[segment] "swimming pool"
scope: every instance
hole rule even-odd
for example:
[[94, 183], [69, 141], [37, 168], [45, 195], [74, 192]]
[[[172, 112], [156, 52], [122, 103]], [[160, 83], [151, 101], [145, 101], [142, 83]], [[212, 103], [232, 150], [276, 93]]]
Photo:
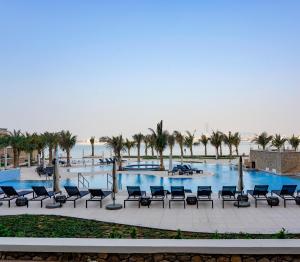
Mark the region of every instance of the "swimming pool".
[[[204, 175], [200, 177], [176, 178], [170, 176], [168, 177], [160, 177], [155, 175], [135, 174], [130, 174], [124, 173], [118, 175], [118, 186], [122, 189], [126, 189], [126, 186], [135, 185], [139, 185], [142, 190], [149, 191], [149, 187], [152, 185], [161, 185], [168, 189], [172, 186], [181, 185], [188, 189], [191, 189], [194, 193], [196, 190], [198, 185], [211, 185], [214, 192], [216, 192], [224, 185], [237, 185], [238, 175], [237, 169], [229, 165], [213, 164], [193, 164], [192, 166], [216, 174], [214, 175]], [[300, 189], [300, 178], [289, 176], [281, 176], [261, 171], [244, 171], [244, 181], [245, 189], [251, 189], [257, 184], [267, 184], [270, 186], [270, 190], [275, 189], [280, 189], [283, 184], [294, 184], [298, 185], [298, 189]], [[52, 186], [52, 181], [40, 181], [28, 180], [22, 181], [14, 180], [12, 181], [1, 182], [0, 185], [11, 185], [18, 189], [26, 189], [31, 188], [32, 185], [44, 185], [48, 187]], [[106, 188], [107, 184], [106, 175], [96, 174], [95, 175], [87, 176], [86, 177], [90, 183], [90, 187], [97, 187]], [[61, 186], [68, 185], [77, 185], [77, 180], [75, 176], [74, 179], [61, 180]]]

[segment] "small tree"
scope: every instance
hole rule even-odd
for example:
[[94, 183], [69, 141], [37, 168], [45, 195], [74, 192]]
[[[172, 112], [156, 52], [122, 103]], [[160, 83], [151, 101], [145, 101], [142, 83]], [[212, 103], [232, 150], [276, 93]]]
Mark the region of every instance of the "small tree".
[[264, 132], [258, 135], [256, 135], [256, 137], [251, 141], [253, 142], [257, 144], [257, 145], [262, 147], [263, 150], [265, 150], [266, 146], [272, 141], [273, 137], [268, 135], [266, 132]]
[[137, 148], [138, 154], [137, 158], [138, 156], [138, 162], [140, 162], [140, 152], [141, 144], [143, 140], [144, 137], [143, 134], [139, 133], [134, 135], [133, 136], [133, 140], [135, 141]]
[[[66, 151], [67, 157], [67, 167], [69, 167], [71, 166], [70, 161], [70, 153], [71, 149], [75, 146], [77, 138], [68, 131], [62, 131], [60, 132], [59, 143], [60, 147], [65, 151]], [[58, 160], [59, 159], [55, 160], [58, 161]]]
[[92, 152], [91, 156], [94, 157], [94, 148], [95, 138], [93, 135], [90, 139], [91, 149], [92, 147]]
[[273, 139], [272, 142], [272, 146], [276, 147], [279, 152], [280, 150], [284, 145], [287, 140], [286, 138], [281, 137], [281, 135], [280, 134], [276, 134]]
[[203, 144], [205, 151], [205, 156], [207, 156], [207, 146], [210, 139], [210, 138], [203, 134], [202, 134], [200, 139], [199, 142]]

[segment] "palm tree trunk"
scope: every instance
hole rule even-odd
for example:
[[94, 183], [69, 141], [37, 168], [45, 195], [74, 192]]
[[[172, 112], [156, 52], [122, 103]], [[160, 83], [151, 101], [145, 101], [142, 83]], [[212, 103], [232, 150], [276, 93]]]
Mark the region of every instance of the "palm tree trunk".
[[191, 145], [190, 150], [191, 158], [193, 158], [193, 149]]
[[119, 152], [117, 153], [118, 165], [118, 170], [121, 171], [122, 169], [122, 161], [121, 152]]
[[207, 145], [205, 145], [205, 156], [207, 156]]
[[140, 162], [140, 146], [138, 146], [138, 162]]
[[169, 170], [170, 172], [173, 168], [172, 159], [173, 149], [171, 146], [170, 148], [169, 163]]
[[181, 166], [183, 163], [183, 147], [184, 146], [180, 145], [181, 155]]
[[94, 156], [94, 145], [92, 143], [92, 156]]
[[49, 147], [49, 165], [52, 165], [53, 155], [53, 151], [52, 153], [53, 149], [52, 147]]
[[148, 148], [146, 144], [145, 146], [145, 156], [147, 156], [148, 150]]
[[217, 161], [219, 156], [218, 153], [218, 147], [214, 147], [216, 148], [216, 159]]
[[27, 162], [28, 160], [27, 166], [30, 167], [31, 165], [31, 154], [29, 153], [27, 153]]
[[222, 156], [223, 155], [222, 150], [222, 143], [220, 146], [220, 156]]
[[17, 168], [18, 166], [18, 150], [15, 148], [13, 148], [13, 154], [14, 158], [13, 162], [14, 164], [14, 168]]
[[229, 152], [231, 158], [232, 156], [232, 147], [233, 146], [229, 145]]
[[163, 171], [164, 171], [163, 158], [163, 152], [161, 151], [159, 152], [160, 158], [160, 170]]
[[128, 153], [129, 159], [131, 157], [130, 152], [130, 148], [128, 148]]
[[[70, 167], [71, 166], [70, 161], [70, 150], [68, 149], [66, 150], [67, 156], [67, 167]], [[58, 161], [58, 160], [59, 159], [55, 160]]]
[[238, 146], [236, 146], [236, 155], [238, 156], [239, 155]]
[[152, 145], [151, 147], [151, 152], [153, 158], [154, 156], [154, 149]]

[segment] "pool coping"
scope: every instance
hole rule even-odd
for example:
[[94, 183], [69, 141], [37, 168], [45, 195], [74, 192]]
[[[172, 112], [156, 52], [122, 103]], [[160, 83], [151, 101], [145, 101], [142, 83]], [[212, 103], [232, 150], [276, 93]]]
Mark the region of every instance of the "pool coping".
[[163, 239], [108, 239], [66, 238], [2, 238], [0, 240], [0, 252], [61, 252], [84, 253], [172, 253], [186, 253], [209, 254], [236, 254], [243, 255], [258, 254], [289, 255], [300, 254], [300, 240], [296, 239], [275, 240], [273, 239], [239, 240], [235, 239], [231, 240], [185, 240]]

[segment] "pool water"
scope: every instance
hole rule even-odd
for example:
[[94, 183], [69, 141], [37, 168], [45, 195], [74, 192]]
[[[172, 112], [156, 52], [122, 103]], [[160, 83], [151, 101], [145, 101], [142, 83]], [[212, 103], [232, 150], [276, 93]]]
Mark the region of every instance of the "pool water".
[[[195, 192], [198, 186], [203, 185], [208, 185], [212, 186], [212, 191], [217, 192], [224, 185], [237, 185], [238, 177], [238, 172], [236, 168], [228, 165], [214, 164], [205, 164], [193, 164], [192, 166], [215, 174], [213, 175], [204, 175], [201, 177], [175, 178], [171, 176], [167, 177], [160, 177], [155, 175], [135, 174], [128, 174], [126, 173], [118, 175], [118, 187], [121, 189], [126, 189], [126, 186], [139, 185], [142, 190], [150, 191], [150, 186], [155, 185], [161, 185], [168, 189], [172, 186], [182, 186]], [[268, 184], [270, 190], [279, 189], [285, 184], [294, 184], [298, 185], [298, 189], [300, 189], [300, 180], [298, 177], [290, 176], [283, 176], [261, 171], [243, 171], [245, 189], [252, 189], [256, 185]], [[52, 181], [41, 181], [27, 180], [23, 181], [15, 180], [11, 181], [1, 182], [0, 185], [9, 185], [13, 186], [17, 189], [29, 189], [33, 185], [43, 185], [47, 187], [52, 187]], [[86, 177], [90, 184], [90, 187], [94, 187], [107, 188], [107, 176], [102, 174], [94, 174], [96, 175], [86, 176]], [[61, 180], [61, 186], [70, 185], [77, 185], [77, 177], [74, 173], [74, 179]], [[79, 169], [83, 172], [84, 172], [84, 169]]]

